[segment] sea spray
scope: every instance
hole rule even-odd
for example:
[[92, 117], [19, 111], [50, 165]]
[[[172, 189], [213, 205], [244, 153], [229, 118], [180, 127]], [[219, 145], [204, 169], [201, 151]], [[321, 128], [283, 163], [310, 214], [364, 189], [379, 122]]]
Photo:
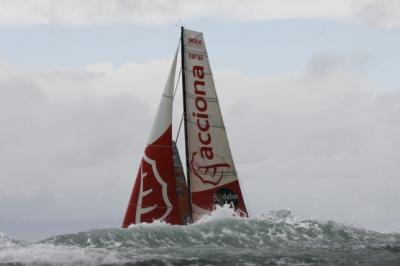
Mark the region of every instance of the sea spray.
[[324, 222], [308, 219], [301, 219], [292, 215], [287, 209], [258, 215], [251, 218], [240, 218], [224, 206], [194, 224], [187, 226], [172, 226], [159, 221], [149, 224], [139, 224], [128, 229], [110, 228], [57, 236], [34, 243], [19, 242], [5, 236], [1, 239], [6, 239], [0, 246], [0, 263], [10, 263], [20, 265], [121, 265], [125, 264], [134, 265], [228, 265], [390, 265], [400, 265], [400, 236], [396, 234], [385, 234], [330, 221]]
[[6, 247], [12, 246], [17, 244], [19, 242], [15, 240], [5, 234], [4, 234], [0, 232], [0, 249]]

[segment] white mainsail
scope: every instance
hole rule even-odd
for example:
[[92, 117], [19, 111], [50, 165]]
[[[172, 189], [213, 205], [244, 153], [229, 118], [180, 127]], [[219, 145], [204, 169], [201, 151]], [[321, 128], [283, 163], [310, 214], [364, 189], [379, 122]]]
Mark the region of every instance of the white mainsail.
[[183, 36], [184, 65], [183, 67], [185, 79], [187, 144], [189, 165], [189, 175], [191, 187], [193, 220], [195, 221], [208, 212], [213, 209], [216, 204], [227, 203], [233, 203], [236, 209], [240, 209], [246, 216], [247, 214], [240, 188], [236, 171], [228, 141], [211, 70], [205, 45], [202, 33], [184, 29]]

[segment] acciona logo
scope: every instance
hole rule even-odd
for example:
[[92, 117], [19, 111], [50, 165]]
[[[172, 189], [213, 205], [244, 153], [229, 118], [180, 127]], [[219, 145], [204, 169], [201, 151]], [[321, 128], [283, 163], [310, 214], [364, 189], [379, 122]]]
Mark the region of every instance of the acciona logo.
[[[212, 139], [212, 132], [210, 126], [207, 97], [207, 85], [205, 81], [205, 76], [204, 67], [200, 65], [195, 65], [192, 69], [193, 78], [194, 78], [192, 86], [193, 92], [195, 96], [193, 104], [195, 108], [192, 116], [195, 122], [195, 135], [199, 144], [198, 149], [191, 154], [191, 166], [194, 176], [198, 177], [202, 182], [216, 186], [220, 183], [224, 176], [224, 173], [228, 171], [231, 166], [230, 164], [223, 162], [218, 162], [215, 158], [214, 149]], [[196, 156], [201, 158], [195, 159]]]
[[200, 164], [195, 161], [195, 156], [196, 156], [198, 152], [197, 151], [192, 154], [192, 157], [190, 162], [191, 168], [192, 173], [193, 172], [194, 176], [198, 177], [202, 182], [206, 184], [210, 184], [216, 186], [220, 183], [224, 176], [224, 171], [222, 170], [230, 168], [230, 164], [220, 163], [205, 165], [198, 165]]

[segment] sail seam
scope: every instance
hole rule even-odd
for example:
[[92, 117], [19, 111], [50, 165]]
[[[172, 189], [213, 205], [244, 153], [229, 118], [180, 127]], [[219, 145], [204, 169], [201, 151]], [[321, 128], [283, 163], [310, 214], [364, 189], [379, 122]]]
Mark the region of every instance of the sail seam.
[[164, 94], [161, 96], [168, 98], [172, 98], [173, 100], [173, 96]]
[[146, 147], [167, 147], [165, 148], [174, 147], [171, 145], [163, 145], [151, 144], [147, 144]]
[[185, 52], [190, 53], [195, 53], [203, 56], [208, 57], [208, 56], [207, 52], [203, 52], [194, 50], [185, 49]]
[[[224, 125], [217, 125], [213, 124], [215, 125], [210, 124], [209, 127], [212, 128], [220, 128], [225, 130], [226, 129]], [[191, 123], [191, 124], [195, 124], [196, 126], [197, 122], [198, 121], [194, 122], [196, 121], [189, 119], [191, 118], [187, 118], [187, 121]]]
[[[204, 97], [204, 99], [209, 101], [210, 102], [219, 103], [218, 99], [216, 97], [212, 97], [202, 96], [203, 99]], [[199, 97], [200, 96], [197, 96], [194, 94], [187, 93], [187, 97], [193, 99], [195, 99]]]
[[[212, 73], [210, 72], [204, 72], [206, 71], [202, 72], [205, 74], [203, 75], [210, 76], [212, 77]], [[184, 70], [193, 74], [193, 70], [192, 70], [185, 68]]]
[[130, 206], [138, 206], [146, 208], [149, 207], [154, 207], [154, 209], [173, 209], [180, 208], [179, 206], [165, 207], [157, 207], [153, 205], [149, 205], [137, 204], [127, 204]]

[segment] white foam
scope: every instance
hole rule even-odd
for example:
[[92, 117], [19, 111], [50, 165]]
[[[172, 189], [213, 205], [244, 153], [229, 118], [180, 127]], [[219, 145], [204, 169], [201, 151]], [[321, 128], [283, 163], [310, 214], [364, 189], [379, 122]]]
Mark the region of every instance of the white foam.
[[[231, 219], [246, 219], [248, 218], [241, 217], [240, 213], [235, 211], [230, 205], [226, 204], [227, 205], [220, 206], [216, 206], [215, 210], [214, 210], [208, 214], [205, 215], [195, 223], [193, 224], [202, 224], [220, 220]], [[154, 227], [174, 227], [176, 226], [181, 227], [181, 225], [171, 225], [161, 220], [154, 220], [153, 222], [149, 223], [145, 222], [138, 224], [132, 224], [127, 228]]]
[[17, 241], [14, 240], [10, 237], [5, 234], [0, 232], [0, 247], [4, 247], [11, 246], [15, 245]]
[[130, 229], [134, 228], [149, 227], [164, 227], [175, 226], [170, 224], [169, 224], [164, 221], [160, 220], [155, 220], [151, 222], [143, 222], [139, 224], [132, 224], [127, 227]]
[[243, 217], [241, 217], [240, 213], [235, 211], [230, 205], [226, 204], [222, 206], [217, 205], [214, 211], [210, 212], [209, 214], [205, 215], [199, 220], [194, 224], [199, 224], [208, 223], [214, 221], [230, 219], [247, 219]]
[[4, 263], [28, 265], [88, 265], [132, 263], [157, 259], [168, 262], [172, 260], [194, 258], [199, 254], [206, 254], [219, 250], [231, 255], [233, 250], [257, 250], [261, 252], [279, 247], [282, 251], [289, 245], [290, 249], [298, 247], [311, 246], [323, 248], [330, 247], [362, 248], [366, 246], [399, 243], [400, 235], [387, 235], [356, 229], [332, 222], [320, 222], [316, 220], [302, 219], [292, 215], [289, 210], [280, 210], [259, 214], [251, 218], [242, 218], [228, 206], [222, 206], [204, 217], [196, 223], [189, 226], [170, 225], [160, 221], [132, 226], [128, 231], [115, 228], [96, 230], [54, 238], [45, 243], [43, 242], [30, 244], [13, 240], [3, 234], [0, 235], [4, 243], [12, 243], [0, 246], [0, 263]]
[[43, 244], [29, 244], [25, 245], [21, 245], [0, 249], [0, 261], [3, 263], [19, 263], [31, 265], [40, 265], [44, 264], [59, 265], [94, 265], [119, 262], [124, 262], [118, 257], [118, 252], [104, 249], [99, 249], [83, 248], [59, 245]]

